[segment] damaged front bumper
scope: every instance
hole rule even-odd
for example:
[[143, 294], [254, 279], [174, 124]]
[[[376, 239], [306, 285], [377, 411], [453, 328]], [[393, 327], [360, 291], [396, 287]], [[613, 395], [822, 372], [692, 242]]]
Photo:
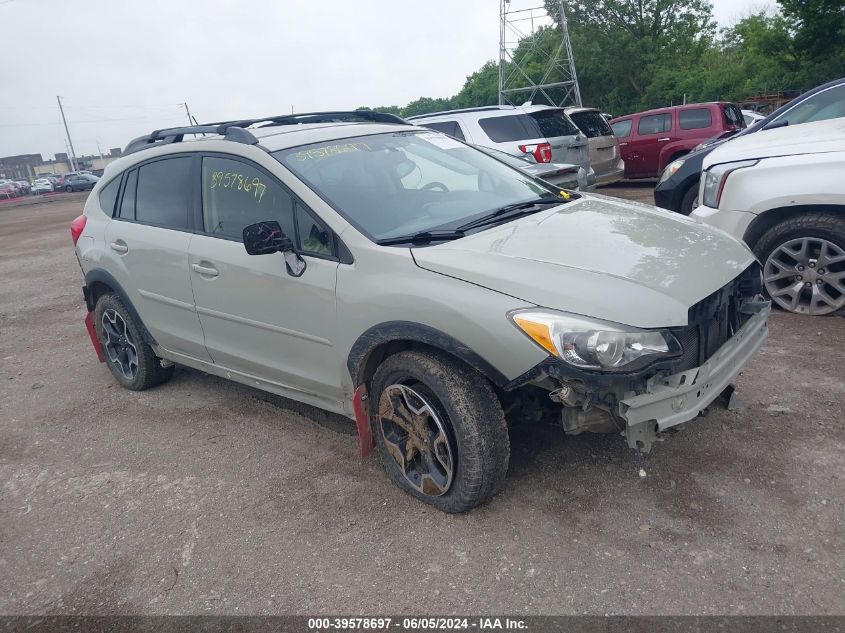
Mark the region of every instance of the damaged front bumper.
[[645, 394], [629, 394], [618, 403], [618, 414], [626, 423], [625, 435], [630, 446], [647, 453], [660, 432], [695, 418], [715, 400], [731, 383], [765, 341], [768, 335], [767, 321], [771, 307], [767, 305], [748, 319], [741, 329], [701, 366], [669, 376], [657, 376], [648, 380]]

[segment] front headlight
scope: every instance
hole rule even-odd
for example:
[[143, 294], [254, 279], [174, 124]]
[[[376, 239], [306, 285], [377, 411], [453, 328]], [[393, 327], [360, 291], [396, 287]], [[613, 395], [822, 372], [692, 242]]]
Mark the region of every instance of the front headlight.
[[704, 179], [701, 191], [701, 200], [702, 204], [711, 208], [718, 208], [725, 185], [730, 174], [737, 170], [757, 165], [760, 160], [748, 160], [743, 161], [714, 165], [707, 170], [704, 174]]
[[512, 322], [533, 341], [548, 352], [572, 366], [586, 370], [615, 371], [630, 371], [641, 368], [662, 357], [667, 358], [679, 355], [682, 349], [676, 338], [669, 331], [655, 330], [643, 330], [568, 314], [542, 310], [514, 311], [508, 315]]
[[681, 159], [674, 161], [667, 166], [662, 173], [658, 184], [662, 183], [667, 180], [677, 172], [684, 164], [686, 160]]

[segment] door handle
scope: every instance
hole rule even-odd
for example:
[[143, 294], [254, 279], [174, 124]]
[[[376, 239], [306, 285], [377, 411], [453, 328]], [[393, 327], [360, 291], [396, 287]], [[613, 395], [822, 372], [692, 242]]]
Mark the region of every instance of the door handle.
[[191, 268], [197, 273], [203, 276], [210, 277], [216, 277], [219, 275], [219, 271], [215, 268], [211, 266], [204, 266], [200, 264], [194, 263]]
[[114, 241], [110, 245], [111, 249], [118, 253], [123, 254], [127, 253], [129, 249], [127, 245], [121, 240]]
[[666, 137], [667, 138], [660, 138], [659, 137], [658, 142], [665, 142], [670, 141], [670, 138]]
[[626, 146], [629, 144], [626, 142], [620, 142], [619, 145], [621, 147]]

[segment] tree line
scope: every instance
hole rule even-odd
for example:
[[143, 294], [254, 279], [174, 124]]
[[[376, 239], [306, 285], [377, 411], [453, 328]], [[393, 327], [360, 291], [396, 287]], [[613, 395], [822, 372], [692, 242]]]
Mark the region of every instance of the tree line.
[[[761, 93], [800, 92], [827, 81], [845, 76], [845, 0], [777, 0], [777, 10], [753, 12], [731, 27], [718, 30], [709, 0], [563, 0], [583, 103], [617, 115], [680, 103], [717, 100], [738, 101]], [[404, 106], [387, 106], [374, 109], [408, 116], [449, 109], [498, 104], [498, 63], [490, 60], [469, 76], [458, 94], [447, 98], [422, 97]], [[546, 69], [546, 59], [560, 44], [560, 13], [558, 0], [545, 0], [546, 7], [555, 24], [536, 31], [533, 41], [522, 40], [513, 56], [536, 82]], [[548, 82], [563, 80], [563, 75], [553, 73]]]

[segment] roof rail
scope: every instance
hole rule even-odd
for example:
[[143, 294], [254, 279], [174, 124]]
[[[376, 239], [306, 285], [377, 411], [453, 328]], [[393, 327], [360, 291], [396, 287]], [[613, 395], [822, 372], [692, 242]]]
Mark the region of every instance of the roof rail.
[[274, 126], [351, 121], [358, 119], [371, 122], [410, 125], [407, 121], [396, 115], [369, 110], [356, 110], [354, 111], [335, 111], [291, 114], [240, 120], [223, 121], [198, 125], [157, 130], [149, 134], [130, 141], [123, 153], [124, 155], [136, 152], [152, 146], [183, 142], [184, 134], [215, 134], [223, 136], [225, 140], [254, 145], [259, 143], [256, 137], [246, 128], [262, 122], [261, 128]]
[[369, 110], [356, 110], [352, 111], [334, 111], [303, 113], [296, 113], [233, 121], [213, 123], [207, 125], [215, 125], [223, 127], [235, 126], [240, 127], [246, 127], [260, 123], [266, 123], [262, 127], [316, 123], [322, 123], [352, 121], [359, 119], [370, 122], [408, 125], [407, 121], [397, 115]]
[[447, 110], [411, 116], [405, 118], [408, 120], [413, 120], [436, 116], [447, 115], [465, 112], [475, 112], [501, 110], [510, 110], [515, 109], [515, 106], [509, 105], [493, 105], [489, 106], [484, 106]]
[[123, 151], [124, 155], [136, 152], [147, 148], [151, 146], [182, 142], [185, 134], [219, 134], [226, 140], [247, 144], [258, 144], [258, 139], [236, 122], [229, 122], [225, 124], [208, 124], [156, 130], [149, 134], [132, 140]]

